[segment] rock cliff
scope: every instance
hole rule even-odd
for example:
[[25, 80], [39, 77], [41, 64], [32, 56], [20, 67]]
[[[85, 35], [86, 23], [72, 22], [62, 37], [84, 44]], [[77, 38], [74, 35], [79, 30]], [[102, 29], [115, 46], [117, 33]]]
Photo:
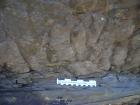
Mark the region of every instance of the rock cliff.
[[[60, 94], [67, 98], [67, 92], [74, 95], [69, 95], [81, 104], [85, 101], [92, 100], [96, 101], [102, 97], [109, 97], [114, 105], [127, 105], [126, 103], [130, 103], [129, 105], [140, 105], [139, 97], [140, 99], [139, 91], [135, 91], [139, 88], [139, 79], [128, 79], [123, 77], [121, 81], [119, 78], [120, 74], [133, 74], [138, 78], [140, 74], [140, 0], [0, 0], [0, 93], [1, 93], [6, 89], [14, 89], [14, 91], [23, 90], [27, 88], [31, 93], [10, 93], [8, 97], [6, 92], [0, 95], [1, 99], [0, 103], [3, 105], [12, 105], [16, 102], [14, 105], [18, 105], [29, 104], [34, 105], [38, 103], [38, 105], [44, 105], [42, 99], [49, 101], [48, 105], [68, 105], [63, 99], [50, 100], [49, 98], [51, 95], [55, 97]], [[99, 87], [104, 89], [103, 93], [99, 90], [94, 94], [95, 91], [89, 91], [85, 89], [86, 92], [82, 91], [83, 95], [77, 90], [62, 92], [66, 89], [51, 89], [44, 92], [49, 86], [46, 81], [53, 80], [57, 77], [85, 78], [87, 79], [92, 78], [107, 78], [108, 74], [113, 72], [117, 75], [107, 79], [107, 85], [101, 86], [98, 84]], [[41, 94], [36, 92], [37, 96], [31, 92], [29, 86], [32, 89], [44, 89]], [[111, 85], [109, 84], [115, 84], [115, 86], [126, 85], [120, 88], [120, 93], [118, 92], [119, 88], [112, 87], [115, 91], [111, 90]], [[124, 97], [124, 89], [126, 93], [131, 90], [131, 94], [127, 94], [125, 99], [119, 100], [120, 97]], [[113, 99], [114, 96], [119, 96], [117, 103]], [[93, 105], [93, 103], [87, 103], [86, 105]], [[131, 95], [134, 95], [128, 99], [127, 97]], [[124, 80], [127, 81], [125, 85]], [[10, 104], [4, 103], [5, 101]], [[131, 84], [129, 84], [130, 80], [131, 80]], [[6, 96], [2, 95], [6, 94]]]
[[109, 71], [110, 70], [136, 73], [140, 72], [140, 4], [139, 0], [73, 0], [0, 0], [0, 65], [3, 67], [5, 64], [12, 72], [23, 73], [32, 70], [41, 71], [39, 70], [51, 71], [55, 71], [61, 74], [65, 72], [69, 73], [73, 75], [86, 75], [103, 72]]

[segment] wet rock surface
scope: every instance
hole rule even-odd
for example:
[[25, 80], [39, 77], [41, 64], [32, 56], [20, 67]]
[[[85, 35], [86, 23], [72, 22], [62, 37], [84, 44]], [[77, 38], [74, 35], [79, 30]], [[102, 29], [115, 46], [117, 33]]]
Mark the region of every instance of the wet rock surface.
[[[65, 86], [57, 85], [56, 82], [56, 78], [51, 79], [43, 78], [44, 77], [33, 78], [33, 76], [34, 75], [26, 73], [28, 74], [24, 74], [23, 78], [19, 76], [20, 77], [13, 76], [12, 78], [12, 75], [16, 75], [11, 73], [11, 77], [8, 78], [10, 79], [3, 77], [5, 76], [1, 76], [0, 85], [0, 99], [1, 97], [0, 104], [3, 105], [32, 105], [97, 105], [112, 104], [123, 105], [122, 103], [130, 103], [129, 100], [131, 100], [136, 99], [135, 103], [137, 103], [133, 105], [137, 105], [138, 102], [140, 97], [140, 77], [135, 75], [129, 74], [123, 74], [109, 73], [105, 75], [103, 75], [97, 78], [94, 77], [89, 79], [93, 79], [97, 81], [97, 87], [83, 87], [69, 86]], [[84, 80], [90, 80], [85, 78]]]

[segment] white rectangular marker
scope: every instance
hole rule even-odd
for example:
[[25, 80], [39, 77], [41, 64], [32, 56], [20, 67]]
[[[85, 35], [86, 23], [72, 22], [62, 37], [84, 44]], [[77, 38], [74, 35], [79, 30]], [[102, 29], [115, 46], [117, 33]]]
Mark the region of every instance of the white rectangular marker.
[[97, 85], [96, 86], [96, 81], [94, 80], [85, 81], [80, 79], [75, 81], [73, 81], [70, 79], [59, 80], [57, 77], [57, 84], [60, 85], [65, 85], [78, 86], [87, 86], [85, 87], [89, 86], [92, 87], [96, 87]]

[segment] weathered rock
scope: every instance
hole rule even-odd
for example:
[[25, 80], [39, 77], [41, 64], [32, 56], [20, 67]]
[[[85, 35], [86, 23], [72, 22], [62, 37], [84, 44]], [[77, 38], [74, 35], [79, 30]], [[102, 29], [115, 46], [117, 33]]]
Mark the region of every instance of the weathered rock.
[[[48, 70], [48, 66], [52, 65], [51, 66], [52, 68], [64, 66], [68, 69], [71, 64], [73, 65], [76, 64], [72, 70], [76, 74], [86, 74], [108, 70], [111, 68], [115, 70], [122, 68], [138, 68], [140, 64], [139, 61], [139, 35], [135, 35], [135, 31], [139, 29], [139, 1], [135, 0], [133, 2], [130, 0], [105, 0], [101, 1], [95, 0], [59, 0], [61, 1], [53, 0], [20, 0], [22, 1], [14, 0], [7, 0], [7, 3], [2, 0], [0, 7], [0, 52], [1, 56], [0, 65], [7, 63], [11, 67], [13, 71], [24, 72], [31, 70]], [[7, 45], [8, 49], [9, 52], [7, 52]], [[88, 60], [89, 64], [86, 63]], [[78, 69], [83, 68], [85, 69]], [[64, 63], [67, 62], [67, 64]]]
[[79, 26], [75, 27], [75, 28], [71, 36], [71, 41], [73, 45], [73, 47], [76, 53], [77, 60], [85, 60], [88, 54], [88, 51], [86, 45], [87, 38], [86, 37], [86, 31], [81, 23]]
[[137, 32], [135, 36], [132, 38], [132, 42], [131, 42], [133, 50], [134, 49], [140, 49], [140, 32]]
[[74, 14], [82, 14], [88, 12], [101, 10], [99, 11], [106, 11], [106, 5], [107, 7], [106, 2], [106, 0], [102, 1], [92, 0], [85, 0], [87, 1], [83, 0], [71, 0], [70, 3], [70, 5], [74, 12]]
[[114, 55], [113, 58], [113, 63], [112, 64], [116, 66], [120, 66], [124, 64], [125, 62], [126, 56], [127, 58], [127, 51], [128, 53], [127, 48], [122, 48], [120, 47], [119, 49], [119, 47], [114, 50], [116, 50]]
[[90, 13], [91, 17], [90, 24], [88, 28], [90, 28], [90, 30], [86, 32], [90, 33], [88, 35], [89, 40], [88, 38], [89, 47], [90, 46], [94, 46], [96, 42], [98, 42], [99, 39], [104, 30], [104, 29], [106, 26], [106, 22], [107, 22], [106, 18], [102, 13], [96, 12], [91, 14]]
[[86, 61], [82, 62], [76, 62], [69, 65], [69, 70], [70, 68], [71, 72], [74, 72], [74, 74], [81, 75], [88, 75], [95, 72], [100, 72], [98, 68], [97, 64], [94, 64], [90, 61]]
[[129, 45], [130, 45], [130, 48], [128, 50], [128, 55], [126, 59], [126, 63], [127, 64], [123, 65], [123, 69], [127, 70], [134, 73], [138, 73], [139, 72], [140, 58], [140, 47], [139, 49], [140, 41], [139, 40], [140, 36], [140, 32], [138, 31], [137, 31], [134, 33]]
[[[51, 80], [58, 77], [71, 78], [75, 77], [84, 78], [88, 78], [97, 77], [102, 79], [96, 82], [100, 83], [103, 79], [103, 82], [98, 85], [98, 89], [94, 88], [97, 91], [92, 91], [89, 89], [72, 91], [74, 90], [67, 91], [63, 88], [55, 90], [56, 87], [50, 87], [52, 94], [50, 94], [50, 91], [40, 93], [34, 98], [31, 93], [28, 97], [26, 93], [22, 95], [16, 95], [17, 99], [9, 97], [5, 99], [8, 104], [16, 102], [19, 105], [23, 100], [23, 98], [27, 99], [32, 96], [34, 100], [24, 100], [34, 105], [37, 104], [36, 100], [40, 101], [39, 94], [44, 94], [45, 97], [45, 103], [41, 100], [41, 104], [66, 104], [64, 99], [63, 101], [58, 99], [50, 101], [51, 96], [55, 97], [60, 94], [73, 99], [80, 104], [84, 101], [88, 104], [93, 104], [92, 101], [99, 101], [100, 98], [109, 97], [112, 101], [112, 98], [125, 96], [140, 93], [135, 89], [139, 88], [138, 82], [140, 81], [135, 78], [130, 79], [115, 75], [110, 75], [106, 76], [105, 74], [111, 71], [131, 72], [138, 75], [140, 72], [140, 4], [139, 0], [0, 0], [0, 88], [3, 89], [7, 88], [10, 89], [33, 89], [37, 90], [44, 89], [44, 90], [49, 89], [49, 82], [45, 80]], [[131, 96], [130, 101], [123, 101], [119, 100], [115, 103], [113, 99], [113, 103], [122, 105], [127, 103], [134, 104], [138, 104], [138, 99], [136, 103], [130, 102], [132, 98]], [[127, 89], [129, 90], [134, 89], [129, 95]], [[101, 86], [105, 86], [103, 91]], [[87, 92], [85, 96], [84, 90]], [[112, 85], [112, 88], [107, 88]], [[49, 101], [49, 103], [46, 103], [46, 100]], [[83, 95], [80, 98], [79, 95]], [[23, 104], [29, 104], [28, 103], [22, 103]]]
[[75, 52], [74, 52], [72, 47], [70, 43], [70, 28], [66, 26], [56, 25], [55, 25], [52, 30], [51, 32], [50, 39], [50, 46], [53, 50], [54, 49], [57, 59], [57, 61], [73, 61], [75, 58]]
[[6, 63], [8, 67], [10, 67], [12, 71], [19, 72], [25, 72], [29, 71], [28, 65], [27, 64], [24, 60], [22, 56], [19, 51], [17, 46], [16, 43], [10, 40], [6, 40], [8, 41], [4, 41], [3, 43], [0, 43], [0, 64], [2, 65]]

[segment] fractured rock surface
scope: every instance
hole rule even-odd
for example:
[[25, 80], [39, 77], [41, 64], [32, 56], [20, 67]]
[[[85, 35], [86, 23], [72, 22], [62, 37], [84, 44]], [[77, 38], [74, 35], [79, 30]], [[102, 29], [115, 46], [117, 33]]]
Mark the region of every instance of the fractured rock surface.
[[81, 74], [85, 75], [91, 73], [111, 70], [132, 71], [132, 69], [137, 69], [137, 73], [139, 71], [140, 61], [140, 53], [139, 49], [140, 43], [140, 30], [139, 32], [140, 24], [140, 10], [139, 6], [140, 4], [139, 0], [133, 0], [135, 1], [127, 0], [103, 0], [101, 1], [95, 0], [33, 0], [1, 0], [0, 7], [0, 65], [7, 64], [13, 71], [18, 72], [26, 72], [30, 70], [47, 70], [48, 66], [54, 68], [64, 66], [67, 68], [71, 67], [71, 71], [78, 75]]
[[[131, 103], [127, 105], [138, 105], [140, 97], [136, 95], [140, 93], [139, 79], [135, 78], [128, 78], [119, 75], [123, 72], [127, 74], [131, 73], [139, 75], [140, 71], [140, 0], [0, 0], [0, 89], [2, 89], [0, 93], [0, 104], [3, 105], [20, 105], [25, 104], [36, 105], [79, 105], [83, 104], [86, 105], [94, 105], [90, 100], [100, 101], [96, 99], [105, 98], [103, 97], [110, 98], [117, 96], [118, 100], [112, 102], [113, 98], [106, 105], [126, 105], [126, 103]], [[48, 82], [48, 81], [58, 77], [66, 78], [76, 78], [89, 79], [95, 77], [99, 78], [103, 75], [112, 71], [120, 73], [118, 76], [110, 75], [106, 75], [102, 77], [102, 80], [99, 80], [100, 84], [99, 89], [87, 90], [71, 90], [74, 88], [58, 88], [56, 85], [52, 86], [55, 82]], [[44, 89], [43, 92], [37, 93], [7, 93], [1, 94], [3, 89], [15, 89], [11, 91], [19, 91], [22, 89], [25, 91], [33, 89], [38, 91]], [[118, 99], [125, 96], [134, 95], [134, 96], [124, 99]], [[61, 95], [66, 99], [56, 98], [57, 95]], [[67, 100], [66, 98], [74, 98], [75, 100], [69, 103], [72, 100]], [[52, 89], [46, 91], [45, 89]], [[97, 105], [103, 104], [101, 103]]]

